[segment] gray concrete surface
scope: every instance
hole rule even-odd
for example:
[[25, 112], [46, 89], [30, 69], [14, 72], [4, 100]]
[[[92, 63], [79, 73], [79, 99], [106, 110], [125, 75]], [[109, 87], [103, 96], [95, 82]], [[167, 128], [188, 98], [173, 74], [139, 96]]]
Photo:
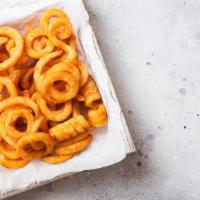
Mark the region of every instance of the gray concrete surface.
[[137, 153], [129, 156], [122, 162], [113, 166], [89, 172], [84, 172], [8, 199], [11, 200], [41, 200], [50, 199], [62, 200], [66, 199], [73, 200], [191, 200], [198, 200], [200, 195], [199, 185], [200, 181], [200, 136], [199, 132], [200, 128], [200, 44], [200, 1], [196, 0], [107, 0], [84, 0], [91, 17], [91, 22], [93, 26], [109, 71], [137, 148]]

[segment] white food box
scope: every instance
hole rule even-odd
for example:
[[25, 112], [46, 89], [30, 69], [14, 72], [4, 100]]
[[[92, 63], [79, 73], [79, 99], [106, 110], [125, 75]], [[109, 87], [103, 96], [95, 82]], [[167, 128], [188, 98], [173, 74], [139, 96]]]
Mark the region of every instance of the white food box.
[[82, 0], [53, 0], [49, 1], [43, 0], [8, 0], [0, 2], [1, 7], [0, 14], [0, 25], [9, 25], [14, 27], [21, 31], [25, 30], [28, 22], [38, 23], [38, 18], [43, 10], [50, 8], [61, 8], [67, 13], [73, 25], [74, 31], [77, 37], [81, 54], [81, 58], [86, 62], [91, 74], [96, 81], [104, 102], [106, 106], [109, 118], [107, 127], [96, 130], [92, 132], [94, 139], [88, 149], [65, 163], [54, 165], [47, 164], [41, 161], [34, 161], [22, 169], [14, 170], [8, 170], [0, 166], [0, 200], [8, 197], [53, 181], [72, 174], [86, 170], [90, 170], [105, 167], [116, 163], [124, 159], [126, 155], [135, 151], [135, 147], [122, 112], [111, 81], [109, 76], [90, 23], [88, 14], [83, 4]]

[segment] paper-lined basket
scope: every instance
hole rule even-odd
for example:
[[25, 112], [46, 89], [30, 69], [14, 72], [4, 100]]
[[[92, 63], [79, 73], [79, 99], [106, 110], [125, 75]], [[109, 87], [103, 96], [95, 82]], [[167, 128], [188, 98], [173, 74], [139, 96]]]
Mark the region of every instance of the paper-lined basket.
[[27, 0], [16, 0], [14, 5], [12, 4], [7, 7], [1, 7], [0, 16], [0, 25], [9, 25], [16, 28], [22, 32], [26, 27], [28, 22], [38, 23], [38, 18], [43, 10], [50, 8], [60, 8], [67, 12], [71, 21], [78, 40], [81, 57], [86, 63], [92, 76], [96, 81], [104, 102], [106, 106], [109, 118], [107, 127], [99, 129], [93, 132], [94, 140], [87, 150], [66, 163], [55, 165], [50, 165], [40, 161], [35, 161], [23, 168], [18, 170], [10, 170], [0, 167], [0, 200], [7, 197], [52, 181], [71, 174], [82, 171], [100, 168], [111, 165], [120, 161], [125, 158], [127, 154], [134, 152], [135, 148], [132, 140], [124, 117], [122, 112], [114, 90], [100, 51], [93, 31], [90, 25], [87, 12], [81, 0], [74, 0], [62, 1], [54, 0], [49, 2], [45, 0], [37, 0], [33, 1]]

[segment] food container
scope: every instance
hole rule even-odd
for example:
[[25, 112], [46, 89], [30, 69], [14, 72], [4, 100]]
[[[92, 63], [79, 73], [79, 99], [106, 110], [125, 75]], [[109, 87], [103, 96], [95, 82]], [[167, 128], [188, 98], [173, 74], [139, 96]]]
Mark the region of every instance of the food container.
[[26, 30], [27, 25], [30, 21], [34, 24], [38, 24], [38, 19], [42, 11], [49, 8], [61, 8], [67, 13], [73, 25], [74, 31], [77, 37], [81, 58], [87, 65], [98, 86], [108, 113], [108, 125], [104, 128], [99, 129], [91, 132], [94, 137], [94, 140], [88, 149], [65, 163], [54, 165], [50, 165], [40, 161], [33, 161], [24, 168], [16, 170], [8, 170], [0, 166], [0, 199], [2, 199], [42, 185], [72, 174], [86, 170], [90, 170], [105, 167], [116, 163], [125, 158], [127, 154], [134, 152], [135, 148], [123, 114], [122, 112], [111, 81], [97, 43], [94, 33], [90, 24], [88, 14], [83, 4], [82, 0], [69, 0], [65, 1], [53, 0], [49, 1], [43, 0], [19, 0], [11, 1], [7, 0], [6, 2], [1, 2], [0, 19], [0, 25], [8, 25], [16, 28], [22, 32]]

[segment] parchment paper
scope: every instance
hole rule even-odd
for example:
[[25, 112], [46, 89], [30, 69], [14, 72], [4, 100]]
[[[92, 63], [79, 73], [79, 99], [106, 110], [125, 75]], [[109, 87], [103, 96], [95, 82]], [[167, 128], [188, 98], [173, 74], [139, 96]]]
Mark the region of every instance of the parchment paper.
[[79, 41], [79, 49], [81, 53], [81, 58], [85, 60], [92, 75], [96, 81], [107, 109], [109, 119], [107, 127], [96, 130], [92, 132], [94, 139], [92, 143], [87, 150], [65, 163], [56, 165], [47, 164], [41, 161], [34, 161], [22, 169], [14, 170], [8, 170], [0, 166], [0, 199], [10, 194], [14, 194], [40, 184], [73, 173], [88, 170], [100, 168], [111, 165], [120, 161], [125, 158], [126, 154], [134, 151], [135, 149], [132, 141], [122, 112], [117, 99], [111, 82], [105, 66], [95, 38], [89, 22], [89, 18], [81, 0], [70, 0], [60, 1], [56, 0], [52, 1], [41, 0], [39, 1], [21, 1], [16, 4], [0, 10], [0, 25], [10, 25], [23, 32], [25, 31], [28, 22], [31, 21], [38, 26], [38, 19], [42, 11], [48, 8], [61, 8], [67, 12], [72, 23], [75, 32]]

